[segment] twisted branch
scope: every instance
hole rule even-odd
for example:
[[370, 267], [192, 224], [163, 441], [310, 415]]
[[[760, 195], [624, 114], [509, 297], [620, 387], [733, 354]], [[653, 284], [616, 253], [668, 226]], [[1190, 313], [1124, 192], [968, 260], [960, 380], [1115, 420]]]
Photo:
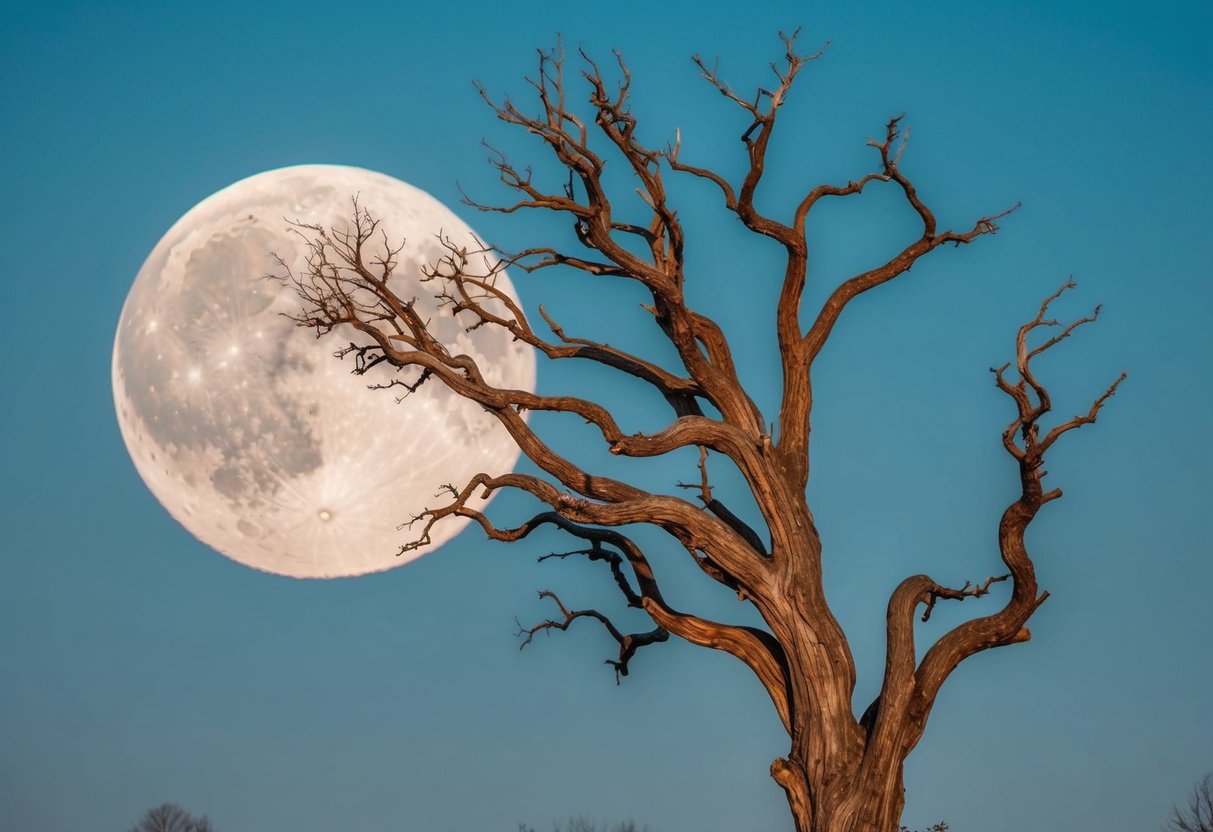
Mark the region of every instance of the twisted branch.
[[[1031, 361], [1067, 338], [1077, 328], [1097, 319], [1099, 310], [1066, 326], [1046, 317], [1050, 304], [1075, 285], [1069, 280], [1043, 301], [1035, 317], [1018, 329], [1014, 363], [1020, 379], [1012, 383], [1004, 374], [1011, 364], [992, 370], [997, 386], [1015, 403], [1016, 417], [1002, 433], [1003, 446], [1016, 461], [1020, 472], [1020, 496], [1005, 509], [999, 524], [999, 549], [1009, 572], [974, 586], [968, 583], [959, 589], [945, 588], [924, 575], [910, 576], [893, 592], [888, 606], [886, 669], [881, 694], [861, 719], [874, 746], [916, 744], [942, 683], [964, 659], [980, 651], [1025, 641], [1031, 637], [1025, 623], [1049, 595], [1038, 588], [1034, 564], [1025, 545], [1026, 530], [1044, 504], [1061, 497], [1061, 489], [1043, 490], [1044, 453], [1062, 434], [1094, 421], [1104, 402], [1114, 394], [1126, 376], [1123, 372], [1094, 402], [1088, 412], [1055, 426], [1041, 437], [1040, 419], [1052, 409], [1049, 393], [1034, 371]], [[913, 618], [917, 605], [926, 604], [922, 619], [927, 622], [937, 600], [985, 596], [993, 583], [1011, 581], [1011, 595], [1004, 607], [995, 613], [960, 624], [938, 639], [916, 667]], [[1058, 328], [1058, 333], [1035, 347], [1029, 346], [1029, 335], [1039, 328]]]
[[622, 633], [607, 616], [594, 609], [578, 610], [569, 610], [554, 592], [546, 589], [538, 593], [540, 598], [551, 598], [563, 616], [561, 620], [547, 619], [529, 628], [524, 627], [519, 623], [519, 637], [525, 636], [520, 646], [520, 650], [530, 644], [536, 633], [549, 631], [553, 629], [564, 631], [578, 618], [591, 618], [599, 621], [611, 636], [619, 645], [619, 655], [617, 660], [607, 659], [604, 663], [612, 666], [615, 671], [616, 683], [619, 684], [622, 676], [627, 676], [629, 672], [629, 662], [639, 648], [653, 644], [668, 641], [669, 633], [664, 629], [659, 627], [647, 632], [627, 634]]

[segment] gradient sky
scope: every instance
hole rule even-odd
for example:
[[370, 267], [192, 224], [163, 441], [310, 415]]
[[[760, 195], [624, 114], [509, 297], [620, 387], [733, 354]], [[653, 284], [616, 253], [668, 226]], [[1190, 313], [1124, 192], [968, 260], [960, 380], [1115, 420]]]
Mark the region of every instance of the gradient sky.
[[[739, 90], [765, 80], [779, 28], [803, 25], [805, 48], [831, 39], [827, 56], [807, 69], [783, 114], [761, 205], [779, 213], [810, 185], [862, 176], [874, 161], [862, 141], [903, 110], [914, 135], [902, 165], [948, 225], [1024, 202], [996, 237], [937, 255], [848, 310], [819, 366], [812, 499], [825, 541], [828, 590], [861, 664], [857, 701], [871, 698], [882, 661], [881, 626], [886, 595], [904, 575], [924, 570], [952, 584], [997, 573], [996, 518], [1015, 490], [1013, 464], [997, 443], [1010, 412], [985, 369], [1010, 357], [1014, 328], [1069, 274], [1080, 283], [1063, 312], [1105, 303], [1105, 317], [1041, 366], [1063, 414], [1082, 408], [1123, 368], [1131, 376], [1094, 425], [1059, 443], [1048, 470], [1067, 497], [1045, 509], [1029, 537], [1050, 601], [1034, 616], [1032, 642], [977, 656], [955, 673], [907, 770], [907, 824], [948, 820], [956, 832], [1153, 829], [1213, 762], [1209, 509], [1213, 264], [1208, 244], [1212, 119], [1209, 3], [669, 3], [656, 4], [402, 3], [5, 3], [0, 14], [0, 236], [5, 251], [0, 424], [0, 830], [123, 830], [146, 808], [167, 799], [212, 816], [221, 832], [498, 832], [577, 813], [647, 822], [654, 832], [774, 832], [791, 828], [785, 803], [766, 768], [788, 745], [764, 692], [732, 658], [673, 642], [642, 652], [619, 688], [604, 665], [610, 640], [590, 626], [517, 650], [514, 621], [545, 614], [533, 591], [551, 586], [576, 605], [613, 603], [609, 581], [592, 563], [534, 563], [552, 540], [509, 549], [467, 531], [440, 552], [387, 574], [335, 582], [297, 582], [244, 569], [198, 544], [157, 505], [128, 461], [112, 410], [109, 354], [122, 301], [144, 257], [179, 215], [219, 188], [261, 170], [307, 162], [361, 165], [405, 179], [456, 206], [456, 181], [485, 201], [505, 198], [484, 161], [483, 136], [555, 176], [539, 147], [494, 121], [470, 87], [473, 78], [523, 99], [535, 47], [552, 44], [556, 33], [602, 57], [618, 46], [632, 65], [642, 134], [659, 146], [681, 127], [686, 157], [735, 173], [741, 166], [741, 115], [695, 77], [690, 54], [718, 55]], [[776, 397], [771, 316], [778, 252], [738, 230], [709, 188], [688, 182], [674, 191], [690, 231], [692, 300], [722, 319], [767, 413]], [[825, 211], [810, 231], [817, 259], [813, 298], [914, 234], [912, 219], [887, 190]], [[634, 293], [594, 294], [583, 282], [517, 277], [527, 308], [545, 301], [569, 331], [643, 346], [647, 337]], [[658, 558], [672, 603], [736, 619], [743, 611], [670, 555]], [[456, 209], [488, 238], [511, 249], [566, 230], [536, 218], [484, 216]], [[662, 487], [694, 475], [691, 455], [635, 474]], [[941, 611], [937, 627], [993, 608], [997, 596]], [[539, 367], [542, 390], [560, 391], [588, 377]], [[636, 388], [588, 373], [602, 399], [628, 398]], [[658, 408], [641, 400], [626, 407], [627, 424], [651, 427]], [[585, 435], [556, 420], [553, 441], [572, 448]], [[521, 505], [505, 498], [494, 505], [500, 519]]]

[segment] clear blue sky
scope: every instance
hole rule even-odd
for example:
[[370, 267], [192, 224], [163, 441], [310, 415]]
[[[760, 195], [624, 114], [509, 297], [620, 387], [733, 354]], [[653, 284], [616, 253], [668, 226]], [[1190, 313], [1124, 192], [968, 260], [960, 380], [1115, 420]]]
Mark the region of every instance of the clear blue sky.
[[[955, 583], [996, 573], [995, 522], [1014, 489], [1013, 468], [996, 440], [1009, 415], [985, 368], [1008, 357], [1014, 327], [1068, 274], [1080, 282], [1070, 312], [1104, 301], [1107, 315], [1046, 365], [1062, 413], [1084, 406], [1122, 368], [1131, 376], [1096, 424], [1056, 448], [1049, 474], [1068, 496], [1047, 508], [1031, 534], [1042, 583], [1054, 596], [1033, 619], [1033, 642], [976, 657], [954, 675], [908, 768], [908, 824], [947, 819], [958, 832], [1152, 829], [1213, 762], [1209, 509], [1213, 274], [1208, 235], [1213, 112], [1208, 3], [681, 3], [655, 4], [365, 3], [7, 3], [0, 15], [0, 235], [5, 253], [0, 416], [0, 828], [33, 832], [125, 829], [146, 807], [167, 799], [212, 816], [222, 832], [495, 832], [579, 813], [649, 822], [654, 832], [778, 832], [791, 823], [767, 765], [787, 744], [761, 687], [731, 658], [673, 642], [642, 653], [620, 688], [602, 663], [610, 645], [591, 627], [517, 651], [513, 621], [543, 614], [533, 590], [553, 586], [576, 604], [607, 603], [611, 586], [588, 564], [534, 562], [542, 548], [488, 546], [470, 529], [439, 553], [389, 573], [339, 582], [296, 582], [253, 572], [206, 550], [166, 515], [139, 481], [118, 434], [110, 397], [110, 346], [123, 299], [143, 259], [173, 220], [219, 187], [261, 170], [304, 162], [355, 164], [389, 173], [456, 204], [456, 180], [485, 200], [501, 197], [478, 142], [485, 136], [549, 173], [540, 150], [495, 122], [473, 93], [471, 80], [523, 97], [533, 51], [559, 33], [605, 58], [617, 46], [631, 62], [644, 135], [660, 145], [680, 126], [688, 156], [736, 172], [744, 123], [694, 75], [690, 54], [717, 55], [740, 89], [763, 79], [778, 28], [803, 24], [805, 46], [832, 39], [826, 58], [810, 67], [785, 111], [762, 204], [778, 212], [808, 185], [863, 175], [872, 163], [862, 141], [903, 110], [914, 134], [903, 165], [948, 224], [1024, 201], [1001, 233], [965, 250], [943, 252], [849, 310], [819, 370], [812, 503], [825, 537], [829, 591], [860, 658], [860, 698], [870, 696], [880, 667], [883, 602], [901, 576], [923, 570]], [[694, 299], [725, 322], [762, 404], [770, 409], [775, 385], [770, 324], [776, 253], [733, 228], [706, 187], [677, 191], [692, 230]], [[829, 212], [815, 228], [817, 293], [898, 245], [913, 225], [886, 193]], [[547, 298], [568, 329], [623, 341], [642, 315], [630, 294], [587, 300], [589, 288], [517, 279], [528, 308]], [[534, 218], [478, 217], [458, 208], [485, 236], [512, 248], [552, 229]], [[667, 595], [681, 605], [735, 617], [739, 606], [687, 574]], [[560, 390], [579, 379], [540, 368], [543, 389]], [[667, 484], [694, 471], [666, 466], [642, 474]], [[594, 377], [602, 398], [631, 392]], [[990, 598], [948, 613], [975, 615]], [[558, 443], [581, 436], [554, 424]], [[638, 425], [657, 410], [630, 408]]]

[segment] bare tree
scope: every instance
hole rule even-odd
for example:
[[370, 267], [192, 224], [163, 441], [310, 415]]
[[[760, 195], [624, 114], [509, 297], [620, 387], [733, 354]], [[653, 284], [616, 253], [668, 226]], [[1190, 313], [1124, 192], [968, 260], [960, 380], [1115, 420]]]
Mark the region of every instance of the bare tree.
[[[471, 518], [495, 541], [521, 541], [541, 527], [555, 527], [577, 541], [576, 548], [547, 557], [581, 557], [606, 564], [626, 606], [648, 613], [653, 628], [630, 633], [602, 610], [575, 608], [545, 589], [557, 615], [522, 630], [524, 644], [541, 631], [564, 630], [578, 620], [597, 621], [619, 646], [608, 664], [625, 677], [638, 650], [666, 641], [670, 635], [731, 654], [748, 666], [765, 688], [790, 738], [790, 751], [772, 762], [770, 773], [786, 793], [798, 832], [896, 831], [903, 804], [903, 763], [922, 736], [939, 690], [954, 668], [977, 652], [1029, 640], [1027, 621], [1049, 595], [1040, 589], [1024, 535], [1040, 509], [1063, 493], [1043, 485], [1045, 453], [1066, 433], [1093, 421], [1124, 375], [1101, 392], [1086, 412], [1046, 427], [1052, 401], [1032, 362], [1098, 316], [1098, 311], [1065, 325], [1051, 317], [1050, 305], [1074, 283], [1067, 282], [1017, 331], [1012, 361], [992, 370], [994, 382], [1014, 406], [1000, 440], [1019, 471], [1019, 493], [1002, 514], [997, 537], [1006, 573], [954, 588], [921, 573], [905, 578], [888, 598], [886, 659], [880, 694], [859, 714], [851, 706], [857, 671], [851, 649], [822, 589], [822, 545], [805, 495], [809, 476], [813, 369], [843, 312], [855, 298], [908, 272], [924, 255], [993, 234], [1006, 211], [981, 217], [963, 229], [942, 228], [901, 165], [907, 140], [898, 115], [870, 145], [877, 157], [874, 171], [840, 184], [808, 188], [788, 218], [765, 215], [755, 203], [779, 111], [799, 74], [817, 56], [798, 53], [794, 36], [780, 35], [785, 50], [770, 86], [743, 97], [700, 57], [694, 59], [703, 78], [742, 114], [745, 169], [740, 183], [683, 158], [678, 137], [662, 150], [642, 143], [630, 105], [631, 75], [617, 52], [617, 84], [582, 52], [589, 107], [584, 117], [568, 99], [562, 50], [539, 51], [537, 72], [528, 81], [538, 97], [537, 116], [479, 90], [498, 118], [537, 137], [562, 169], [562, 185], [551, 189], [495, 151], [490, 161], [517, 200], [503, 207], [469, 203], [481, 211], [553, 213], [571, 219], [579, 248], [540, 244], [518, 252], [469, 251], [446, 240], [444, 257], [426, 272], [435, 294], [468, 328], [501, 327], [552, 361], [594, 362], [639, 380], [669, 405], [670, 422], [658, 432], [625, 434], [608, 404], [573, 395], [548, 395], [494, 386], [477, 362], [437, 341], [411, 298], [397, 294], [393, 277], [398, 251], [371, 212], [356, 205], [347, 227], [297, 226], [311, 248], [306, 272], [279, 276], [293, 282], [305, 306], [296, 320], [320, 336], [340, 327], [357, 339], [336, 354], [353, 358], [359, 374], [383, 362], [399, 369], [405, 393], [435, 381], [492, 413], [541, 474], [484, 472], [445, 489], [446, 500], [413, 519], [418, 536], [404, 551], [425, 544], [434, 525], [451, 516]], [[744, 387], [721, 326], [686, 302], [683, 225], [667, 198], [666, 179], [679, 175], [700, 181], [746, 229], [777, 244], [784, 256], [773, 323], [781, 357], [783, 386], [779, 412], [769, 423]], [[540, 331], [494, 279], [505, 264], [530, 272], [558, 267], [589, 279], [587, 291], [609, 291], [612, 283], [638, 284], [652, 301], [645, 308], [678, 357], [676, 370], [614, 346], [570, 334], [540, 306], [550, 336]], [[887, 262], [842, 281], [802, 326], [802, 300], [810, 277], [806, 221], [818, 205], [881, 185], [896, 188], [920, 223], [920, 232]], [[525, 420], [525, 410], [575, 415], [589, 424], [612, 455], [649, 458], [697, 448], [699, 471], [691, 488], [700, 503], [601, 475], [560, 453]], [[767, 627], [740, 626], [684, 612], [667, 601], [649, 556], [626, 526], [656, 526], [710, 578], [756, 608]], [[1010, 595], [1001, 609], [955, 626], [921, 654], [915, 642], [915, 618], [928, 619], [937, 602], [981, 597], [1006, 580]], [[514, 527], [496, 524], [471, 505], [472, 496], [507, 489], [526, 492], [544, 508]], [[708, 463], [736, 466], [752, 493], [763, 523], [757, 529], [728, 507], [712, 489]], [[645, 221], [630, 222], [604, 176], [610, 156], [630, 169]]]
[[131, 832], [215, 832], [208, 816], [194, 817], [177, 804], [164, 803], [147, 811], [131, 829]]
[[[596, 832], [599, 828], [593, 821], [583, 816], [579, 816], [568, 821], [567, 827], [559, 822], [553, 823], [553, 832]], [[610, 828], [609, 832], [648, 832], [648, 827], [638, 828], [634, 821], [621, 822]], [[535, 832], [535, 828], [519, 823], [517, 832]], [[602, 827], [602, 832], [608, 832], [607, 827]]]
[[1193, 786], [1191, 794], [1185, 807], [1173, 807], [1172, 813], [1165, 827], [1172, 832], [1213, 832], [1213, 774], [1207, 774], [1200, 782]]

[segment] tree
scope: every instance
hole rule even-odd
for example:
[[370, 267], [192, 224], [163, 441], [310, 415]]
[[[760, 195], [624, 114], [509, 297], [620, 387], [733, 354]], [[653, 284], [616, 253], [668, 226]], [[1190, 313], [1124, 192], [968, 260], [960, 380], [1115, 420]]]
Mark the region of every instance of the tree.
[[177, 804], [164, 803], [147, 811], [135, 825], [131, 828], [131, 832], [215, 832], [213, 827], [207, 816], [194, 817]]
[[1200, 782], [1193, 786], [1187, 805], [1183, 808], [1173, 807], [1172, 813], [1168, 820], [1166, 828], [1172, 832], [1213, 832], [1213, 774], [1207, 774]]
[[[647, 613], [654, 628], [627, 633], [604, 611], [571, 607], [549, 589], [540, 593], [559, 614], [521, 631], [525, 646], [538, 632], [566, 629], [578, 620], [596, 620], [618, 644], [615, 679], [627, 675], [636, 652], [674, 636], [731, 654], [748, 666], [763, 684], [790, 738], [790, 751], [772, 762], [770, 773], [785, 792], [798, 832], [896, 831], [904, 802], [903, 763], [921, 737], [942, 684], [962, 661], [978, 652], [1029, 640], [1028, 620], [1049, 595], [1040, 589], [1024, 535], [1040, 509], [1063, 493], [1044, 486], [1044, 456], [1063, 435], [1093, 421], [1124, 375], [1097, 396], [1086, 412], [1047, 427], [1052, 401], [1032, 362], [1099, 315], [1099, 311], [1064, 325], [1050, 316], [1050, 305], [1075, 284], [1066, 281], [1018, 331], [1011, 362], [992, 370], [994, 383], [1012, 401], [1013, 415], [1000, 440], [1018, 469], [1019, 492], [1002, 514], [997, 539], [1007, 573], [951, 588], [921, 573], [904, 578], [888, 600], [886, 660], [880, 694], [859, 714], [851, 708], [856, 672], [851, 648], [822, 590], [822, 545], [807, 499], [814, 366], [845, 309], [856, 297], [900, 277], [931, 252], [994, 234], [1007, 211], [982, 217], [962, 230], [943, 229], [901, 165], [906, 143], [900, 116], [888, 120], [881, 138], [868, 141], [878, 158], [874, 171], [841, 184], [810, 188], [785, 220], [766, 215], [755, 204], [778, 114], [800, 72], [817, 56], [798, 53], [795, 35], [781, 35], [784, 52], [772, 85], [743, 98], [700, 57], [693, 58], [703, 78], [741, 112], [746, 163], [740, 183], [682, 158], [679, 138], [661, 150], [642, 143], [630, 105], [631, 74], [617, 52], [617, 85], [582, 52], [589, 109], [584, 119], [569, 101], [562, 50], [539, 51], [537, 75], [527, 79], [538, 96], [537, 116], [478, 89], [498, 119], [538, 137], [562, 171], [560, 188], [547, 188], [495, 150], [490, 161], [517, 201], [498, 207], [467, 201], [482, 212], [550, 212], [571, 219], [579, 248], [540, 243], [518, 252], [469, 251], [445, 239], [442, 259], [425, 271], [436, 297], [468, 328], [501, 327], [552, 361], [594, 362], [643, 382], [669, 405], [670, 422], [656, 432], [626, 434], [607, 404], [586, 398], [498, 388], [478, 362], [439, 343], [410, 298], [396, 294], [393, 276], [399, 251], [371, 211], [356, 204], [347, 227], [296, 226], [310, 247], [306, 271], [278, 276], [293, 283], [304, 305], [295, 321], [320, 336], [338, 329], [356, 338], [336, 354], [354, 359], [357, 374], [384, 363], [398, 369], [405, 394], [435, 381], [493, 414], [540, 474], [481, 472], [468, 482], [446, 485], [444, 502], [412, 519], [418, 535], [403, 551], [425, 544], [434, 525], [453, 515], [472, 519], [492, 540], [514, 542], [550, 526], [577, 540], [577, 548], [547, 557], [581, 557], [606, 565], [627, 606]], [[700, 181], [746, 229], [777, 244], [783, 263], [774, 321], [784, 385], [778, 413], [769, 423], [743, 385], [721, 326], [686, 302], [683, 225], [667, 197], [666, 179], [677, 175]], [[678, 368], [567, 332], [540, 306], [548, 337], [494, 281], [507, 264], [531, 272], [558, 267], [590, 279], [592, 291], [608, 291], [612, 283], [638, 284], [651, 302], [644, 307], [677, 356]], [[810, 274], [806, 221], [817, 206], [885, 184], [898, 190], [922, 231], [886, 263], [843, 280], [812, 315], [801, 309]], [[692, 487], [699, 503], [598, 474], [559, 452], [523, 418], [526, 411], [575, 415], [593, 427], [611, 454], [645, 459], [697, 448], [699, 473]], [[678, 610], [666, 601], [649, 556], [627, 526], [658, 528], [708, 576], [756, 608], [767, 627], [737, 626]], [[915, 617], [927, 620], [938, 602], [983, 597], [1006, 580], [1010, 595], [1002, 609], [955, 626], [920, 655], [915, 639]], [[753, 495], [765, 529], [746, 522], [713, 492], [708, 463], [734, 465]], [[472, 505], [473, 496], [504, 490], [525, 492], [543, 508], [516, 526], [497, 525]], [[621, 199], [603, 172], [609, 156], [626, 164], [643, 204], [643, 222], [624, 220]]]
[[[579, 816], [568, 821], [567, 827], [558, 822], [553, 824], [553, 832], [598, 832], [599, 827], [591, 820], [583, 816]], [[609, 832], [648, 832], [648, 827], [638, 828], [634, 821], [621, 822], [612, 827]], [[518, 832], [535, 832], [535, 828], [522, 824], [518, 824]], [[603, 827], [601, 832], [608, 832], [608, 827]]]

